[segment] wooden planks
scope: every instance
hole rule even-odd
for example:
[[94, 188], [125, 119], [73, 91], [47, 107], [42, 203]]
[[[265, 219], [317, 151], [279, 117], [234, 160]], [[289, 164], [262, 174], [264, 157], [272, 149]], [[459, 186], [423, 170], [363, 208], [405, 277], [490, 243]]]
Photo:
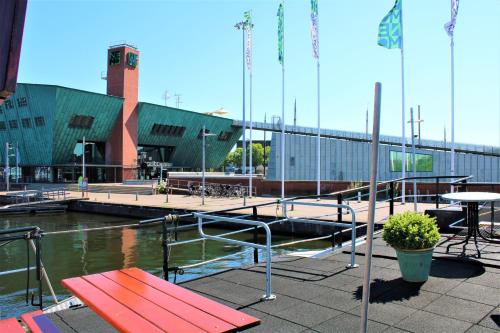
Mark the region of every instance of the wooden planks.
[[131, 268], [118, 271], [114, 271], [63, 280], [61, 284], [71, 291], [99, 315], [121, 332], [205, 332], [215, 333], [222, 332], [232, 332], [259, 324], [260, 320], [165, 281], [137, 268]]
[[8, 318], [10, 319], [0, 320], [0, 332], [19, 333], [25, 333], [25, 331], [21, 325], [17, 320], [16, 318]]
[[135, 278], [150, 286], [197, 308], [204, 311], [208, 311], [215, 316], [239, 328], [244, 328], [256, 325], [260, 323], [260, 320], [256, 318], [204, 297], [179, 286], [167, 282], [155, 276], [136, 268], [128, 268], [120, 271]]
[[34, 316], [37, 316], [42, 314], [43, 312], [40, 310], [36, 310], [36, 311], [28, 313], [23, 314], [21, 315], [21, 319], [26, 325], [30, 330], [33, 333], [42, 333], [42, 331], [38, 326], [33, 319]]

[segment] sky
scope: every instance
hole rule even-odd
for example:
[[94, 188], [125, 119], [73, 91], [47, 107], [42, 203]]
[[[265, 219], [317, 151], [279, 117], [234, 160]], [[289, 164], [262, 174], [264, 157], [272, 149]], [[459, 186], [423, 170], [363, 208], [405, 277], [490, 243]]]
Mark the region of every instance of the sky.
[[[251, 10], [254, 24], [253, 99], [253, 120], [259, 122], [281, 114], [281, 66], [278, 61], [276, 14], [280, 0], [218, 0], [110, 1], [57, 1], [29, 0], [19, 72], [18, 82], [53, 84], [102, 93], [106, 93], [106, 82], [100, 78], [106, 67], [107, 47], [123, 41], [135, 45], [140, 49], [139, 100], [164, 105], [164, 93], [167, 89], [172, 97], [167, 102], [169, 106], [175, 106], [175, 94], [181, 94], [181, 108], [201, 112], [213, 111], [222, 107], [230, 112], [226, 117], [242, 119], [242, 33], [234, 28], [234, 24], [242, 20], [244, 11]], [[377, 45], [378, 24], [394, 4], [394, 0], [319, 0], [319, 35], [321, 74], [321, 128], [364, 132], [366, 109], [372, 115], [375, 82], [382, 82], [381, 134], [401, 136], [401, 54], [399, 50], [388, 50]], [[455, 141], [500, 146], [500, 4], [500, 0], [461, 0], [455, 33]], [[450, 17], [450, 0], [403, 0], [404, 24], [406, 116], [409, 120], [409, 108], [421, 105], [422, 125], [422, 139], [443, 140], [445, 125], [449, 142], [451, 129], [450, 92], [450, 41], [443, 27]], [[285, 119], [287, 124], [293, 123], [293, 104], [297, 99], [297, 125], [317, 127], [316, 64], [312, 54], [310, 31], [310, 0], [286, 0], [285, 6]], [[409, 138], [409, 123], [406, 128]]]

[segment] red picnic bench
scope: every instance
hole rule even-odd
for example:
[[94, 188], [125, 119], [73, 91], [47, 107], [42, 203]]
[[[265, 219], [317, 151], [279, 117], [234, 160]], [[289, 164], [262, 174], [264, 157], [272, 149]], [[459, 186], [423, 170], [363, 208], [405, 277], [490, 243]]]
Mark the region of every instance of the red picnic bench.
[[83, 301], [90, 308], [119, 331], [124, 332], [231, 332], [237, 331], [260, 324], [260, 320], [256, 318], [221, 304], [157, 277], [137, 268], [124, 269], [66, 279], [62, 281], [62, 285]]

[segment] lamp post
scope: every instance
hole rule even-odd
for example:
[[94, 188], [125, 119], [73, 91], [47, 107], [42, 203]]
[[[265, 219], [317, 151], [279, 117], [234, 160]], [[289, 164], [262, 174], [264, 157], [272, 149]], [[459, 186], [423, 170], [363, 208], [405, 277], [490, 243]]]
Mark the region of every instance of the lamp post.
[[[85, 170], [85, 148], [87, 144], [92, 145], [96, 144], [92, 142], [86, 143], [85, 138], [85, 136], [83, 136], [82, 145], [82, 181], [84, 181], [86, 177]], [[84, 194], [83, 188], [82, 189], [82, 198]]]
[[206, 133], [206, 129], [205, 125], [203, 125], [202, 132], [202, 190], [201, 194], [202, 196], [202, 205], [206, 204], [205, 203], [205, 166], [206, 146], [206, 141], [205, 137], [210, 136], [214, 136], [215, 134]]

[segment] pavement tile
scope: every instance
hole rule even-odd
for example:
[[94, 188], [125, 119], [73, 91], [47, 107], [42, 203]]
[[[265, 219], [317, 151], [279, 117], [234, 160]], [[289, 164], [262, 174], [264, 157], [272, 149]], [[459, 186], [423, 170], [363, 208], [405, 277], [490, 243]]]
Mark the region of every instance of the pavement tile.
[[454, 279], [450, 279], [437, 277], [429, 276], [428, 280], [421, 286], [421, 289], [432, 292], [444, 294], [461, 284], [463, 281], [461, 278], [460, 280]]
[[423, 311], [419, 311], [414, 313], [409, 317], [395, 325], [398, 328], [417, 333], [457, 333], [464, 332], [472, 326], [472, 324], [467, 322], [441, 316], [431, 313]]
[[[356, 332], [360, 332], [360, 323], [361, 319], [360, 317], [345, 313], [333, 318], [326, 321], [316, 326], [312, 327], [312, 329], [323, 333], [337, 333]], [[388, 326], [380, 323], [369, 320], [368, 323], [368, 332], [372, 333], [376, 333], [381, 332], [388, 328]]]
[[[386, 324], [392, 326], [410, 316], [418, 310], [411, 308], [405, 306], [388, 303], [371, 303], [369, 307], [369, 319]], [[358, 306], [348, 312], [354, 315], [360, 315], [361, 311], [361, 306]]]
[[261, 320], [261, 324], [248, 329], [243, 332], [248, 333], [298, 333], [303, 331], [308, 328], [283, 319], [272, 316], [267, 316]]
[[489, 328], [477, 325], [473, 325], [467, 332], [468, 333], [498, 333], [498, 332], [500, 329], [500, 328], [496, 329], [497, 330]]
[[487, 305], [457, 298], [444, 295], [433, 302], [423, 309], [426, 311], [445, 316], [474, 323], [478, 323], [483, 318], [495, 308], [495, 307]]
[[500, 330], [500, 307], [498, 307], [492, 311], [479, 322], [479, 325], [493, 329]]
[[405, 333], [410, 331], [406, 331], [395, 327], [389, 327], [389, 328], [383, 331], [383, 333]]
[[[292, 278], [294, 279], [304, 281], [302, 280], [312, 281], [319, 280], [323, 278], [329, 274], [322, 271], [318, 271], [311, 269], [303, 270], [305, 269], [291, 267], [286, 265], [272, 264], [271, 270], [272, 276]], [[259, 266], [255, 266], [257, 267], [250, 268], [251, 271], [260, 272], [265, 272], [265, 267]]]
[[426, 291], [421, 289], [421, 285], [407, 282], [401, 279], [399, 286], [393, 288], [389, 291], [373, 299], [372, 303], [391, 303], [405, 306], [418, 309], [422, 309], [441, 296], [441, 294]]
[[308, 301], [317, 304], [331, 308], [343, 311], [348, 311], [360, 305], [362, 300], [356, 298], [352, 293], [347, 292], [339, 290], [332, 289], [319, 296]]
[[284, 266], [289, 266], [299, 268], [308, 269], [312, 269], [317, 271], [321, 271], [330, 273], [342, 271], [346, 268], [346, 264], [341, 262], [324, 260], [318, 259], [308, 258], [304, 258], [299, 260], [284, 263], [280, 263]]
[[196, 286], [196, 290], [204, 293], [210, 295], [223, 299], [227, 301], [241, 305], [252, 303], [259, 300], [263, 292], [260, 290], [241, 285], [239, 285], [229, 282], [221, 280], [215, 280], [204, 285]]
[[315, 304], [304, 302], [306, 303], [301, 303], [274, 314], [277, 317], [279, 317], [307, 327], [312, 327], [321, 323], [327, 320], [337, 316], [343, 313], [342, 312]]
[[83, 308], [71, 309], [49, 314], [46, 315], [60, 328], [62, 333], [71, 332], [71, 333], [78, 332], [86, 333], [95, 332], [109, 333], [117, 331], [114, 328], [92, 310], [87, 307], [81, 307]]
[[[500, 278], [500, 274], [497, 274], [489, 272], [484, 272], [483, 274], [473, 277], [467, 279], [466, 282], [470, 283], [477, 284], [489, 287], [500, 289]], [[498, 291], [500, 294], [500, 290]]]
[[304, 283], [297, 283], [285, 285], [275, 289], [277, 292], [288, 296], [300, 299], [306, 301], [317, 297], [325, 293], [331, 289], [326, 287], [302, 282]]
[[431, 267], [430, 276], [437, 277], [446, 278], [450, 278], [458, 280], [462, 279], [462, 280], [483, 274], [485, 270], [482, 266], [473, 264], [468, 264], [463, 262], [459, 262], [446, 260], [433, 260]]
[[478, 302], [495, 306], [500, 306], [500, 294], [498, 289], [464, 282], [451, 290], [447, 292], [447, 295], [470, 300]]
[[276, 295], [276, 299], [271, 301], [261, 301], [251, 304], [247, 304], [247, 306], [267, 314], [274, 314], [282, 311], [283, 310], [303, 302], [301, 300], [282, 295]]

